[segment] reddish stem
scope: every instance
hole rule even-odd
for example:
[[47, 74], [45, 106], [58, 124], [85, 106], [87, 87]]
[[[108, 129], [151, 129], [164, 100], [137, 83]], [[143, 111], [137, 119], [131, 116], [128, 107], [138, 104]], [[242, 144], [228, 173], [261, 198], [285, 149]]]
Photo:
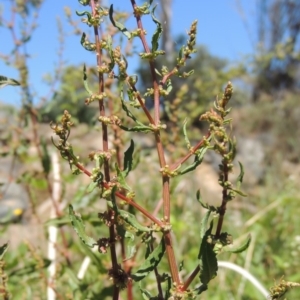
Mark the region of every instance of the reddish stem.
[[[115, 226], [109, 226], [110, 243], [111, 241], [110, 251], [112, 266], [115, 274], [117, 274], [119, 266], [118, 265], [116, 250], [115, 245]], [[96, 51], [97, 65], [100, 68], [102, 64], [102, 50], [100, 46], [100, 38], [98, 29], [98, 25], [93, 26], [95, 38], [96, 47]], [[108, 129], [106, 124], [102, 121], [102, 135], [103, 151], [108, 153]], [[99, 71], [98, 76], [99, 94], [103, 95], [104, 91], [104, 78], [103, 73]], [[108, 160], [104, 160], [104, 177], [107, 182], [110, 182], [110, 175], [109, 164]], [[102, 98], [99, 102], [99, 106], [100, 116], [105, 116], [105, 111], [104, 102]], [[96, 8], [95, 1], [91, 0], [90, 3], [92, 9], [92, 13], [95, 18], [98, 13]], [[116, 286], [114, 286], [113, 299], [118, 300], [119, 296], [119, 288]], [[112, 210], [109, 208], [108, 206], [108, 210]]]
[[206, 140], [210, 137], [211, 133], [209, 132], [203, 139], [196, 144], [196, 146], [192, 147], [187, 155], [182, 158], [177, 162], [171, 165], [169, 169], [171, 170], [169, 171], [173, 171], [175, 170], [181, 165], [185, 162], [193, 155], [194, 155], [197, 150], [202, 146], [205, 141]]
[[[166, 247], [166, 251], [170, 269], [171, 275], [173, 282], [179, 286], [180, 283], [178, 267], [177, 266], [173, 247], [172, 246], [172, 240], [170, 231], [166, 231], [164, 234], [164, 238]], [[154, 122], [157, 127], [160, 122], [160, 98], [159, 85], [155, 71], [154, 59], [150, 59], [149, 64], [152, 80], [154, 92]], [[166, 176], [162, 176], [162, 181], [163, 189], [162, 193], [163, 199], [163, 208], [164, 222], [169, 225], [170, 221], [170, 178]], [[159, 131], [154, 132], [159, 160], [160, 166], [161, 168], [165, 167], [166, 163], [163, 146], [161, 140]], [[140, 30], [140, 38], [144, 48], [145, 52], [149, 54], [151, 52], [146, 40], [140, 14], [135, 14], [137, 25]], [[134, 0], [130, 0], [134, 11], [136, 11], [137, 6]]]

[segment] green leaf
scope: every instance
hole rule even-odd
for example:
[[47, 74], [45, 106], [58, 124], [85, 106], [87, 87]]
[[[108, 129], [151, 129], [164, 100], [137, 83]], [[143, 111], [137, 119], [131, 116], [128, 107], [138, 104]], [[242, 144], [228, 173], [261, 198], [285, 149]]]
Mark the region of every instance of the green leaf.
[[44, 137], [41, 137], [41, 143], [42, 153], [42, 157], [41, 157], [43, 169], [45, 174], [48, 175], [50, 171], [51, 167], [51, 162], [47, 147], [47, 145]]
[[85, 63], [84, 65], [83, 70], [83, 80], [84, 86], [88, 94], [91, 96], [93, 95], [93, 93], [89, 88], [87, 80], [86, 67]]
[[111, 62], [110, 60], [109, 67], [111, 71], [114, 67], [115, 63], [113, 52], [113, 50], [112, 39], [110, 35], [108, 35], [106, 39], [106, 45], [107, 43], [106, 49], [107, 49]]
[[169, 94], [172, 90], [173, 89], [172, 82], [173, 81], [169, 80], [167, 82], [167, 93]]
[[20, 84], [17, 80], [5, 77], [5, 76], [0, 75], [0, 88], [2, 88], [8, 85], [15, 86], [19, 86]]
[[129, 185], [127, 183], [125, 179], [124, 173], [121, 171], [117, 163], [115, 163], [115, 168], [117, 172], [117, 178], [118, 182], [121, 186], [123, 188], [129, 191], [131, 191], [131, 189]]
[[240, 169], [240, 173], [237, 179], [237, 188], [239, 189], [243, 181], [244, 174], [244, 170], [243, 165], [239, 162], [238, 161]]
[[138, 281], [142, 280], [144, 278], [157, 267], [163, 256], [165, 251], [165, 245], [164, 238], [162, 238], [160, 243], [154, 250], [147, 258], [136, 272], [136, 273], [131, 276], [133, 280], [137, 282]]
[[6, 252], [8, 248], [8, 243], [3, 244], [0, 248], [0, 260], [2, 260], [4, 255], [5, 255]]
[[139, 283], [139, 287], [141, 294], [142, 292], [142, 296], [144, 300], [149, 300], [153, 299], [153, 298], [152, 294], [148, 291], [142, 288], [140, 284]]
[[185, 46], [184, 44], [180, 49], [178, 54], [178, 58], [180, 61], [183, 57]]
[[219, 208], [208, 204], [203, 202], [202, 202], [201, 198], [201, 194], [199, 189], [196, 194], [197, 201], [198, 201], [203, 208], [207, 209], [211, 212], [215, 212], [217, 213], [219, 212]]
[[181, 261], [179, 264], [179, 271], [182, 271], [184, 267], [184, 261]]
[[229, 147], [230, 159], [233, 161], [235, 159], [236, 153], [237, 152], [236, 149], [236, 139], [229, 139]]
[[127, 256], [125, 259], [126, 260], [128, 260], [132, 258], [136, 252], [136, 248], [134, 240], [136, 235], [128, 231], [126, 231], [124, 236], [127, 240], [126, 246], [127, 250], [126, 252]]
[[111, 23], [112, 21], [113, 26], [117, 28], [129, 39], [131, 39], [131, 34], [124, 25], [119, 22], [115, 21], [113, 17], [113, 4], [111, 4], [109, 11], [109, 16]]
[[65, 216], [66, 217], [59, 217], [51, 219], [50, 219], [44, 223], [44, 226], [53, 226], [60, 227], [66, 225], [70, 223], [70, 218]]
[[96, 253], [92, 251], [93, 250], [85, 246], [85, 245], [81, 243], [79, 244], [80, 250], [81, 252], [90, 258], [93, 265], [94, 266], [96, 267], [99, 272], [103, 272], [103, 273], [107, 271], [106, 267], [104, 267], [103, 262], [97, 252]]
[[134, 145], [134, 141], [131, 139], [129, 148], [126, 151], [124, 155], [124, 161], [123, 166], [124, 164], [124, 169], [122, 173], [126, 178], [127, 176], [132, 169], [133, 159]]
[[76, 11], [76, 15], [79, 16], [87, 16], [89, 20], [90, 20], [92, 16], [90, 12], [89, 11], [85, 11], [81, 12]]
[[80, 42], [83, 48], [87, 50], [88, 51], [94, 51], [96, 49], [96, 45], [93, 43], [89, 42], [86, 38], [86, 35], [83, 31], [82, 36]]
[[137, 231], [144, 232], [149, 232], [153, 231], [151, 228], [141, 225], [137, 220], [135, 216], [127, 211], [118, 209], [118, 213], [121, 218], [126, 222], [136, 229]]
[[249, 234], [247, 239], [242, 245], [237, 248], [232, 249], [231, 247], [224, 247], [223, 250], [224, 251], [232, 253], [240, 253], [246, 250], [249, 246], [251, 242], [251, 235]]
[[94, 182], [95, 181], [91, 182], [88, 186], [86, 191], [87, 193], [91, 193], [98, 185], [99, 184], [98, 181]]
[[93, 248], [94, 245], [97, 245], [97, 242], [92, 238], [86, 235], [85, 231], [85, 227], [80, 216], [76, 214], [75, 213], [73, 209], [72, 205], [69, 205], [69, 215], [71, 222], [72, 225], [77, 234], [84, 244], [91, 248]]
[[205, 214], [201, 222], [200, 232], [200, 236], [202, 240], [206, 232], [207, 228], [208, 221], [210, 216], [211, 211], [209, 209]]
[[83, 4], [81, 5], [86, 6], [90, 4], [90, 0], [78, 0], [80, 4]]
[[[41, 268], [40, 263], [39, 263], [36, 261], [29, 261], [31, 262], [26, 261], [25, 264], [25, 266], [23, 266], [8, 273], [8, 277], [10, 278], [11, 277], [19, 276], [21, 277], [25, 275], [29, 275], [37, 272], [37, 269]], [[42, 268], [46, 268], [51, 264], [51, 260], [44, 258], [42, 260]]]
[[194, 163], [187, 167], [183, 170], [178, 173], [180, 175], [181, 175], [185, 174], [194, 170], [202, 163], [204, 156], [204, 155], [209, 148], [209, 146], [203, 146], [195, 152], [195, 156]]
[[247, 197], [247, 194], [246, 194], [241, 191], [240, 190], [231, 188], [230, 190], [231, 190], [236, 193], [240, 195], [240, 196]]
[[120, 128], [126, 131], [131, 132], [144, 132], [146, 133], [152, 131], [152, 128], [148, 126], [143, 125], [135, 126], [130, 128], [122, 125], [119, 125]]
[[[124, 100], [123, 93], [121, 90], [120, 96], [122, 108], [126, 113], [126, 115], [130, 118], [142, 128], [147, 128], [148, 131], [152, 130], [151, 128], [138, 121], [137, 119], [128, 108]], [[130, 129], [124, 126], [122, 126], [128, 130], [126, 131], [135, 131]], [[128, 90], [128, 95], [130, 95], [130, 93]], [[122, 128], [121, 125], [120, 128]]]
[[132, 169], [133, 160], [133, 156], [132, 155], [134, 151], [134, 143], [132, 139], [129, 147], [126, 151], [124, 157], [124, 169], [122, 172], [116, 162], [115, 166], [117, 173], [117, 179], [121, 186], [122, 187], [125, 189], [129, 191], [133, 191], [127, 183], [125, 179], [129, 173]]
[[187, 134], [186, 125], [187, 127], [187, 119], [185, 119], [183, 125], [183, 131], [184, 137], [187, 147], [188, 150], [192, 149], [191, 148], [191, 144]]
[[163, 31], [162, 26], [158, 19], [155, 18], [154, 14], [156, 7], [156, 5], [152, 10], [151, 14], [152, 18], [152, 19], [157, 26], [156, 31], [155, 31], [153, 36], [152, 37], [152, 53], [153, 53], [158, 50], [159, 44], [158, 42], [161, 36], [162, 32]]
[[213, 246], [211, 242], [211, 233], [213, 225], [212, 221], [209, 229], [208, 229], [203, 237], [198, 257], [200, 266], [200, 279], [204, 290], [205, 288], [206, 290], [208, 282], [212, 279], [217, 275], [218, 266], [217, 261], [216, 254], [213, 250]]
[[194, 70], [190, 70], [189, 72], [185, 72], [181, 74], [180, 73], [178, 77], [181, 78], [181, 77], [184, 78], [188, 78], [190, 76], [194, 74]]

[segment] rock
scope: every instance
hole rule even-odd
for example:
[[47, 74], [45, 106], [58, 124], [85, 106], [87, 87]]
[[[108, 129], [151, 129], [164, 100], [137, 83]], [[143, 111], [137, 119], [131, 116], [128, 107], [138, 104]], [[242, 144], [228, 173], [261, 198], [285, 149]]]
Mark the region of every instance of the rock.
[[3, 196], [0, 202], [0, 223], [3, 223], [19, 221], [24, 213], [28, 206], [28, 196], [24, 188], [20, 185], [14, 182], [8, 182], [3, 176], [0, 176], [0, 180], [3, 184], [1, 189], [1, 193]]

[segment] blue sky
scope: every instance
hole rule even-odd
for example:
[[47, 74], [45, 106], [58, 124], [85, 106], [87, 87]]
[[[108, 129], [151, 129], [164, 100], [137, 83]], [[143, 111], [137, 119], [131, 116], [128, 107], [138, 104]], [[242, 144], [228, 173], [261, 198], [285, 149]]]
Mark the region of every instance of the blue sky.
[[[187, 32], [192, 21], [198, 19], [198, 28], [197, 43], [206, 46], [212, 54], [233, 61], [241, 60], [247, 54], [252, 53], [255, 49], [254, 41], [256, 31], [254, 27], [255, 21], [255, 9], [256, 1], [242, 0], [173, 0], [172, 31], [174, 36]], [[45, 0], [40, 12], [38, 20], [38, 27], [27, 47], [28, 52], [31, 56], [29, 63], [30, 79], [34, 92], [39, 96], [44, 96], [48, 94], [49, 88], [43, 81], [43, 76], [48, 73], [52, 73], [57, 62], [58, 34], [56, 23], [57, 16], [61, 19], [65, 32], [69, 34], [65, 41], [63, 57], [66, 64], [82, 65], [84, 63], [91, 64], [95, 62], [95, 56], [83, 50], [79, 43], [80, 37], [70, 35], [71, 27], [67, 24], [63, 8], [67, 6], [71, 8], [72, 12], [84, 10], [77, 0]], [[0, 101], [20, 105], [20, 89], [12, 87], [6, 87], [0, 90]], [[9, 54], [13, 46], [11, 36], [4, 27], [0, 27], [0, 34], [1, 38], [0, 49], [1, 54]], [[0, 59], [0, 75], [18, 79], [18, 72], [11, 66], [6, 66]], [[115, 9], [120, 8], [130, 11], [131, 7], [129, 0], [105, 0], [109, 4], [113, 3]], [[10, 19], [9, 1], [3, 1], [0, 5], [3, 11], [4, 19]], [[150, 18], [144, 18], [144, 27], [148, 29], [150, 40], [153, 27]], [[129, 29], [134, 29], [136, 25], [135, 21], [132, 17], [126, 25]], [[73, 14], [73, 19], [78, 20], [81, 18]], [[134, 60], [133, 66], [137, 66], [138, 60]], [[86, 26], [82, 24], [81, 29], [86, 30]]]

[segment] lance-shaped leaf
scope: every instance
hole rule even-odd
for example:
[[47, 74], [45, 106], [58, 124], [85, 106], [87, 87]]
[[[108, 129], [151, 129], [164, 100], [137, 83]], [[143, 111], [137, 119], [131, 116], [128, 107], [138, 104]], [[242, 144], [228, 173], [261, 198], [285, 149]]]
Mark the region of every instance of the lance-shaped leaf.
[[122, 173], [126, 178], [127, 176], [132, 169], [133, 159], [134, 145], [134, 141], [131, 139], [129, 148], [125, 151], [124, 157], [124, 161], [123, 166], [124, 164], [124, 169]]
[[229, 139], [229, 147], [230, 159], [233, 161], [235, 159], [236, 153], [237, 152], [236, 149], [236, 140], [234, 137], [233, 139]]
[[20, 84], [17, 80], [10, 78], [0, 75], [0, 88], [2, 88], [8, 85], [15, 86], [19, 86]]
[[207, 230], [207, 226], [211, 211], [210, 210], [206, 212], [201, 222], [200, 232], [200, 236], [202, 240]]
[[206, 289], [209, 282], [212, 279], [217, 275], [218, 266], [217, 261], [216, 254], [213, 250], [213, 246], [211, 242], [211, 233], [213, 225], [213, 221], [211, 224], [209, 228], [204, 235], [202, 240], [198, 257], [199, 261], [200, 269], [200, 278], [203, 288]]
[[51, 162], [49, 154], [47, 147], [46, 142], [44, 137], [41, 138], [41, 139], [42, 157], [41, 157], [43, 169], [46, 175], [48, 175], [50, 171], [51, 167]]
[[79, 16], [87, 16], [88, 20], [88, 22], [91, 22], [92, 18], [92, 16], [90, 12], [89, 11], [85, 11], [81, 12], [76, 11], [76, 15]]
[[22, 266], [16, 269], [14, 269], [8, 273], [8, 278], [22, 277], [26, 275], [31, 275], [37, 272], [37, 268], [41, 268], [46, 269], [51, 264], [51, 260], [50, 260], [46, 258], [42, 258], [41, 261], [37, 262], [38, 261], [28, 261], [24, 262], [24, 266]]
[[202, 163], [204, 156], [204, 155], [209, 148], [209, 146], [203, 146], [203, 147], [197, 150], [195, 154], [195, 156], [194, 163], [189, 166], [188, 166], [177, 174], [181, 175], [185, 174], [194, 170]]
[[184, 54], [184, 50], [186, 46], [187, 45], [183, 45], [180, 49], [178, 55], [178, 60], [181, 61], [181, 58], [182, 60]]
[[113, 26], [117, 28], [129, 39], [131, 39], [131, 34], [124, 25], [119, 22], [115, 21], [113, 17], [113, 3], [110, 7], [109, 12], [109, 16], [111, 23], [112, 21]]
[[126, 182], [125, 178], [126, 178], [129, 173], [132, 169], [133, 160], [134, 144], [133, 140], [131, 139], [130, 145], [128, 149], [126, 151], [124, 157], [124, 161], [123, 166], [124, 164], [124, 169], [125, 170], [121, 171], [116, 162], [115, 166], [117, 173], [117, 177], [118, 181], [122, 187], [130, 191], [131, 191], [131, 189]]
[[184, 137], [188, 150], [192, 149], [191, 148], [191, 144], [187, 134], [186, 125], [187, 127], [187, 119], [185, 119], [183, 125], [183, 131]]
[[230, 190], [240, 195], [241, 196], [245, 197], [248, 195], [243, 192], [237, 189], [235, 189], [231, 188]]
[[80, 4], [83, 4], [81, 5], [86, 6], [90, 4], [90, 0], [78, 0]]
[[167, 82], [167, 93], [169, 94], [172, 90], [173, 89], [172, 82], [173, 81], [169, 80]]
[[95, 181], [91, 182], [88, 186], [86, 191], [87, 193], [91, 193], [98, 185], [99, 187], [99, 182], [98, 181]]
[[152, 19], [157, 26], [156, 31], [155, 31], [153, 36], [152, 37], [152, 53], [153, 53], [158, 50], [159, 44], [158, 42], [161, 36], [162, 32], [163, 31], [162, 26], [158, 19], [157, 20], [154, 14], [156, 7], [156, 5], [152, 10], [151, 14], [152, 18]]
[[154, 230], [146, 226], [141, 225], [137, 220], [135, 216], [127, 211], [118, 209], [117, 212], [119, 216], [120, 217], [127, 223], [137, 230], [137, 231], [142, 232], [149, 232]]
[[65, 217], [59, 217], [51, 219], [50, 219], [44, 223], [44, 226], [51, 226], [60, 227], [66, 225], [70, 223], [70, 218], [67, 216], [63, 216]]
[[123, 93], [123, 91], [121, 91], [120, 94], [120, 96], [122, 108], [126, 113], [126, 115], [130, 118], [135, 122], [137, 123], [138, 121], [137, 119], [128, 108], [126, 104], [125, 103]]
[[96, 267], [99, 272], [106, 272], [106, 268], [103, 264], [103, 262], [100, 257], [100, 256], [91, 249], [85, 246], [84, 244], [80, 243], [79, 246], [81, 252], [90, 258], [93, 265], [94, 266]]
[[123, 95], [123, 93], [121, 90], [120, 96], [122, 107], [122, 108], [126, 113], [126, 115], [130, 118], [136, 123], [139, 125], [132, 128], [129, 128], [125, 126], [122, 125], [118, 126], [124, 130], [128, 131], [143, 132], [147, 132], [152, 131], [152, 128], [148, 126], [145, 125], [137, 120], [137, 119], [128, 108], [125, 103]]
[[135, 240], [135, 235], [132, 233], [128, 231], [126, 231], [124, 236], [127, 242], [126, 243], [127, 252], [126, 250], [127, 258], [126, 256], [125, 260], [128, 260], [132, 258], [136, 252], [136, 248], [134, 238]]
[[108, 35], [108, 37], [106, 39], [106, 44], [107, 44], [106, 48], [111, 61], [110, 60], [109, 67], [111, 71], [114, 67], [115, 63], [113, 52], [113, 50], [112, 39], [110, 35]]
[[243, 181], [244, 174], [244, 170], [243, 165], [239, 162], [238, 161], [240, 169], [240, 173], [237, 179], [237, 189], [239, 189]]
[[2, 260], [4, 255], [5, 255], [6, 252], [8, 248], [8, 243], [3, 244], [0, 248], [0, 260]]
[[86, 67], [85, 63], [84, 65], [83, 70], [83, 80], [84, 86], [89, 95], [92, 96], [93, 94], [93, 93], [89, 88], [87, 80]]
[[86, 37], [86, 35], [83, 31], [82, 36], [80, 42], [83, 47], [84, 48], [88, 51], [95, 51], [96, 47], [96, 45], [95, 44], [88, 41]]
[[152, 294], [148, 291], [142, 288], [140, 284], [139, 283], [139, 288], [141, 293], [144, 300], [149, 300], [153, 299], [153, 298]]
[[73, 207], [72, 205], [69, 205], [69, 215], [71, 222], [72, 225], [75, 231], [84, 244], [91, 248], [93, 248], [94, 245], [97, 245], [97, 242], [92, 238], [88, 236], [85, 232], [85, 227], [81, 218], [81, 217], [74, 212]]
[[136, 272], [136, 273], [131, 276], [134, 281], [139, 281], [143, 279], [144, 278], [157, 267], [163, 256], [165, 251], [165, 244], [164, 239], [163, 237], [160, 243], [149, 255]]
[[142, 125], [135, 126], [130, 128], [122, 125], [119, 125], [120, 128], [126, 131], [131, 132], [145, 132], [145, 133], [149, 132], [153, 130], [152, 128], [148, 126]]
[[[196, 194], [197, 201], [198, 201], [203, 208], [207, 209], [211, 212], [217, 212], [217, 213], [219, 212], [219, 208], [215, 206], [211, 205], [208, 204], [203, 202], [201, 198], [201, 194], [199, 189]], [[206, 231], [206, 226], [205, 229]]]
[[189, 72], [184, 72], [181, 74], [182, 73], [178, 73], [178, 77], [181, 78], [187, 78], [192, 75], [194, 74], [194, 70], [190, 70]]
[[240, 246], [236, 248], [234, 248], [227, 246], [223, 248], [223, 252], [224, 251], [232, 253], [240, 253], [246, 250], [249, 246], [251, 242], [251, 236], [249, 233], [247, 240]]
[[129, 191], [131, 191], [132, 190], [128, 184], [127, 183], [125, 179], [125, 175], [124, 174], [120, 169], [117, 163], [115, 163], [115, 168], [117, 172], [117, 178], [118, 182], [121, 186], [123, 188]]

